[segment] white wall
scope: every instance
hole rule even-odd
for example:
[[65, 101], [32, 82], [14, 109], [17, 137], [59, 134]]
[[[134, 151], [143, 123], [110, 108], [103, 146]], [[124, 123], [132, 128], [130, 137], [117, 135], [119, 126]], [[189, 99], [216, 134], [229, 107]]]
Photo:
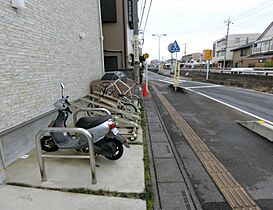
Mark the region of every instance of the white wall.
[[[64, 92], [70, 96], [72, 100], [89, 93], [89, 85], [91, 81], [100, 78], [102, 74], [102, 64], [100, 39], [98, 6], [96, 0], [57, 0], [30, 0], [26, 1], [26, 8], [18, 10], [11, 7], [11, 0], [0, 0], [0, 94], [1, 110], [0, 117], [1, 121], [0, 126], [0, 133], [6, 130], [47, 112], [53, 109], [53, 103], [60, 95], [60, 91], [59, 82], [64, 82], [67, 88]], [[86, 37], [81, 40], [78, 33], [85, 33]]]

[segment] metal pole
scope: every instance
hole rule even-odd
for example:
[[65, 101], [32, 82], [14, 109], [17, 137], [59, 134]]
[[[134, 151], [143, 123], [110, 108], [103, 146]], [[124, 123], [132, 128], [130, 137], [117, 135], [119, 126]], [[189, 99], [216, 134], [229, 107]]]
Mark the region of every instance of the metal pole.
[[46, 157], [67, 158], [88, 158], [88, 156], [78, 156], [68, 155], [65, 157], [62, 155], [50, 155], [42, 154], [40, 139], [43, 133], [48, 132], [52, 133], [53, 132], [71, 132], [80, 133], [84, 135], [87, 138], [89, 147], [89, 155], [91, 172], [92, 184], [96, 184], [97, 183], [96, 172], [94, 148], [93, 140], [93, 136], [86, 130], [82, 128], [68, 128], [53, 127], [49, 128], [46, 128], [42, 130], [38, 131], [38, 132], [35, 137], [36, 150], [37, 152], [39, 166], [42, 182], [47, 181], [47, 178], [45, 168], [44, 158]]
[[225, 70], [226, 62], [227, 47], [228, 43], [229, 28], [231, 21], [229, 16], [228, 20], [227, 20], [223, 22], [227, 23], [227, 33], [226, 37], [225, 52], [224, 57], [223, 70]]
[[[133, 43], [138, 43], [139, 28], [138, 27], [138, 5], [137, 1], [139, 0], [133, 0], [133, 30], [134, 38], [138, 37], [137, 38], [137, 39], [138, 40]], [[140, 71], [140, 64], [139, 60], [135, 60], [134, 65], [135, 82], [139, 85], [140, 81], [139, 73]], [[135, 48], [140, 46], [134, 46]]]
[[208, 60], [207, 63], [207, 69], [206, 76], [206, 80], [208, 80], [209, 70], [210, 60]]
[[148, 90], [148, 70], [147, 61], [145, 61], [145, 74], [146, 86], [147, 92]]
[[44, 131], [42, 130], [38, 132], [35, 137], [36, 151], [37, 151], [38, 161], [41, 177], [42, 182], [48, 181], [47, 180], [47, 178], [45, 168], [44, 157], [42, 157], [42, 152], [41, 145], [40, 141], [42, 133], [44, 133]]

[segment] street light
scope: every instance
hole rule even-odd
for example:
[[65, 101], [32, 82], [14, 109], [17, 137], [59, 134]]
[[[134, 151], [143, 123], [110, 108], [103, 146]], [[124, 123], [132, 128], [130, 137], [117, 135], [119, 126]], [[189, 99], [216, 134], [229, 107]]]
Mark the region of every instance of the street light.
[[157, 36], [159, 41], [158, 43], [159, 43], [158, 51], [159, 55], [159, 64], [160, 62], [159, 67], [159, 71], [161, 68], [161, 64], [160, 51], [160, 38], [163, 36], [167, 36], [167, 34], [152, 34], [152, 36]]

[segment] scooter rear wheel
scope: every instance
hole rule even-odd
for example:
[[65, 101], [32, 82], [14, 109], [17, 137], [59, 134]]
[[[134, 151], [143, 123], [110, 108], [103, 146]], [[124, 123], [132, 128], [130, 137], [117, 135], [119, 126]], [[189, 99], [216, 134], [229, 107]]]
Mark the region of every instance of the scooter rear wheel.
[[53, 152], [58, 150], [59, 149], [57, 145], [55, 143], [51, 136], [43, 136], [40, 141], [41, 143], [41, 147], [43, 151], [49, 152]]
[[115, 152], [110, 156], [105, 156], [107, 159], [112, 160], [117, 160], [123, 155], [123, 151], [124, 151], [122, 143], [116, 140], [110, 140], [109, 144], [110, 142], [114, 148], [115, 146]]

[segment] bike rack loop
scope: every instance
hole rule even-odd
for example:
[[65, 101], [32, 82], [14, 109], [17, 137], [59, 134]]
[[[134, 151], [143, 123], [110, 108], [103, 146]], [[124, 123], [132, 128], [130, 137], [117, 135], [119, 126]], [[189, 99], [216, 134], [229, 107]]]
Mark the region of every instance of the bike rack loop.
[[77, 109], [73, 114], [73, 121], [74, 125], [76, 124], [77, 120], [77, 115], [79, 112], [92, 111], [101, 111], [107, 113], [109, 115], [111, 115], [110, 111], [108, 109], [104, 108], [80, 108], [82, 109]]
[[[92, 184], [96, 184], [97, 182], [96, 173], [95, 166], [96, 168], [95, 161], [94, 147], [93, 140], [93, 136], [86, 130], [82, 128], [61, 128], [53, 127], [51, 128], [46, 128], [39, 131], [37, 133], [35, 137], [35, 141], [38, 159], [39, 166], [42, 182], [47, 181], [47, 177], [46, 175], [44, 158], [48, 157], [49, 158], [74, 158], [81, 159], [79, 158], [86, 159], [90, 158], [91, 176], [92, 180]], [[89, 151], [89, 156], [85, 155], [51, 155], [43, 154], [42, 151], [41, 146], [40, 139], [43, 133], [45, 133], [46, 132], [74, 132], [83, 134], [88, 139]]]

